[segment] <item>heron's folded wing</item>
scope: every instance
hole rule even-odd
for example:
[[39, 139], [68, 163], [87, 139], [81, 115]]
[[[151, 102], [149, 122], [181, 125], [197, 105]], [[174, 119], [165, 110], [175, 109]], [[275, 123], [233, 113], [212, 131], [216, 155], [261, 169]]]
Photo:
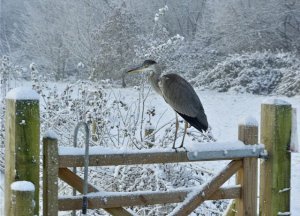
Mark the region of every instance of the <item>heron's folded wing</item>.
[[197, 117], [200, 113], [204, 113], [204, 110], [199, 98], [192, 86], [184, 79], [180, 76], [176, 74], [167, 74], [163, 76], [162, 76], [160, 80], [160, 84], [159, 85], [165, 100], [173, 109], [179, 113], [192, 117]]

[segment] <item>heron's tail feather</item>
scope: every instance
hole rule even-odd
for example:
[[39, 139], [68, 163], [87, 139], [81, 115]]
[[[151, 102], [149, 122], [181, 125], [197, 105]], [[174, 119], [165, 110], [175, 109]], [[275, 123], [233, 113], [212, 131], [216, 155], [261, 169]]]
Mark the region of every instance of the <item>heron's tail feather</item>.
[[207, 131], [208, 127], [207, 117], [206, 117], [205, 113], [201, 113], [203, 114], [196, 116], [198, 117], [191, 117], [184, 114], [179, 113], [177, 112], [181, 117], [187, 121], [190, 125], [194, 127], [198, 130], [202, 132], [205, 131]]

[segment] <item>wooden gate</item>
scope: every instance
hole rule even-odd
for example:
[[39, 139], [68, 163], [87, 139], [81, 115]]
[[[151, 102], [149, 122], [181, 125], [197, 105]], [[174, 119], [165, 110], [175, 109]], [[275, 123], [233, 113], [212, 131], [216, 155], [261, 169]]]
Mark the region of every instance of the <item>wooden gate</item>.
[[[237, 204], [238, 212], [246, 212], [246, 214], [242, 213], [239, 215], [255, 215], [257, 208], [257, 164], [258, 158], [266, 156], [264, 146], [257, 144], [258, 134], [258, 129], [256, 125], [239, 125], [239, 139], [245, 143], [237, 142], [233, 145], [229, 143], [208, 143], [215, 148], [205, 151], [205, 145], [202, 144], [198, 151], [183, 151], [175, 152], [174, 150], [158, 152], [148, 151], [141, 151], [133, 153], [128, 153], [116, 152], [109, 154], [105, 153], [101, 154], [101, 149], [95, 149], [90, 151], [99, 153], [89, 154], [89, 166], [110, 166], [140, 164], [167, 163], [192, 162], [219, 160], [231, 160], [231, 162], [220, 172], [209, 181], [200, 187], [196, 187], [178, 190], [165, 191], [117, 192], [98, 192], [98, 189], [91, 185], [87, 188], [89, 192], [94, 192], [88, 196], [88, 208], [93, 209], [102, 208], [109, 213], [115, 215], [132, 215], [123, 206], [150, 205], [172, 203], [180, 203], [169, 215], [188, 215], [206, 200], [231, 199], [238, 199]], [[57, 140], [50, 137], [43, 138], [44, 148], [44, 215], [57, 215], [57, 211], [80, 210], [82, 205], [82, 196], [76, 196], [58, 197], [58, 188], [57, 179], [58, 177], [67, 183], [78, 191], [82, 193], [83, 185], [83, 179], [72, 172], [69, 168], [74, 167], [83, 167], [84, 163], [84, 151], [75, 154], [71, 147], [67, 149], [58, 147]], [[220, 187], [237, 171], [237, 185], [229, 187]], [[229, 144], [230, 148], [226, 148]]]

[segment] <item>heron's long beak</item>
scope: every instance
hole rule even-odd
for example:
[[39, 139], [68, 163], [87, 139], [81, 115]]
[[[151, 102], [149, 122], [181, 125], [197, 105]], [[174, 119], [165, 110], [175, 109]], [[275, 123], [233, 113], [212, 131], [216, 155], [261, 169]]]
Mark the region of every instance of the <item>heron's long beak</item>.
[[131, 74], [140, 73], [144, 71], [145, 71], [146, 67], [144, 65], [140, 65], [138, 66], [133, 68], [127, 71], [127, 74]]

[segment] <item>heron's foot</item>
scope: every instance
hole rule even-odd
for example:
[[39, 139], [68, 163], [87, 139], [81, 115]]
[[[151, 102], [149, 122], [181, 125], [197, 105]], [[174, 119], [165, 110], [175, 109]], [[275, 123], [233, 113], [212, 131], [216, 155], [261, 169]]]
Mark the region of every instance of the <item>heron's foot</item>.
[[184, 146], [174, 147], [173, 145], [172, 149], [174, 149], [176, 153], [177, 152], [183, 151], [187, 152], [187, 150]]

